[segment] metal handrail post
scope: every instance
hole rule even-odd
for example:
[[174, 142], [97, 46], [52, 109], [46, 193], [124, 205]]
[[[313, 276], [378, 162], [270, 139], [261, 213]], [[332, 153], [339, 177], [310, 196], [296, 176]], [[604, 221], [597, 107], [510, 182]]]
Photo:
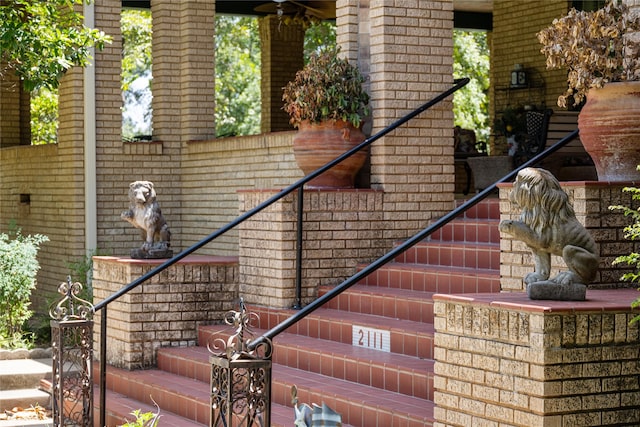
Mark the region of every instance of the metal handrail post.
[[303, 244], [303, 213], [304, 191], [304, 186], [298, 187], [297, 216], [296, 245], [296, 303], [293, 308], [298, 309], [302, 308], [302, 266]]
[[99, 415], [100, 427], [106, 427], [106, 366], [107, 320], [107, 306], [105, 305], [101, 314], [101, 320], [100, 329], [101, 333], [100, 338], [100, 386], [100, 408]]

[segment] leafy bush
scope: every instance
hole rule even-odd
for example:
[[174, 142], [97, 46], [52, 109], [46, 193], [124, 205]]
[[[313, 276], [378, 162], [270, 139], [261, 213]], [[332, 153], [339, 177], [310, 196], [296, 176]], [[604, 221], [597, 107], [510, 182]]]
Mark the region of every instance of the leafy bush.
[[[625, 216], [629, 216], [633, 219], [633, 223], [624, 228], [624, 232], [625, 238], [634, 241], [640, 241], [640, 208], [636, 209], [626, 206], [617, 205], [608, 207], [613, 210], [621, 210]], [[613, 262], [614, 265], [619, 264], [625, 264], [634, 268], [634, 271], [624, 273], [621, 280], [634, 283], [640, 283], [640, 253], [634, 252], [627, 255], [618, 256]], [[627, 187], [622, 190], [631, 194], [633, 200], [640, 201], [640, 188], [631, 187]], [[636, 308], [640, 307], [640, 297], [631, 303], [632, 308]], [[640, 320], [640, 314], [632, 318], [632, 323]]]
[[0, 346], [12, 348], [25, 345], [22, 335], [22, 325], [34, 314], [29, 309], [31, 293], [36, 284], [36, 274], [40, 267], [36, 257], [41, 243], [48, 241], [47, 237], [39, 234], [26, 236], [17, 231], [14, 238], [10, 239], [9, 235], [0, 233]]

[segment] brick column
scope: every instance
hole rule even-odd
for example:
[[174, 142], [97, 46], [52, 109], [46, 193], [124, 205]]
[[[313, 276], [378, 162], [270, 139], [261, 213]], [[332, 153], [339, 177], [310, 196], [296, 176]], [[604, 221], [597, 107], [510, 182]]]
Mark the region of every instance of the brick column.
[[261, 95], [262, 99], [261, 122], [261, 132], [266, 133], [292, 129], [288, 114], [282, 110], [283, 103], [282, 98], [282, 89], [287, 83], [295, 78], [295, 73], [303, 67], [303, 45], [305, 29], [301, 24], [293, 22], [286, 24], [273, 14], [260, 19], [259, 23], [261, 44]]
[[215, 134], [214, 32], [215, 20], [215, 3], [190, 0], [175, 2], [151, 1], [153, 25], [153, 131], [154, 139], [175, 145], [177, 141], [184, 143], [190, 140], [212, 138]]
[[5, 147], [30, 144], [30, 94], [24, 91], [22, 83], [12, 70], [1, 76], [0, 95], [0, 148]]
[[[451, 0], [428, 2], [417, 0], [370, 0], [369, 17], [372, 113], [374, 133], [410, 112], [452, 86], [453, 24], [453, 4]], [[385, 190], [384, 212], [390, 224], [385, 237], [402, 239], [427, 225], [429, 220], [449, 211], [453, 206], [454, 176], [452, 98], [449, 98], [371, 146], [371, 187]]]

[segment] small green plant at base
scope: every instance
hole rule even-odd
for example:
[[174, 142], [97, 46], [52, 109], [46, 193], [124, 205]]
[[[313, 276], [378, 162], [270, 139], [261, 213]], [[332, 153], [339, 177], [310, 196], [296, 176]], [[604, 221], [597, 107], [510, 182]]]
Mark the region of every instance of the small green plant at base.
[[[636, 209], [626, 206], [619, 205], [609, 206], [609, 210], [620, 210], [626, 216], [633, 218], [633, 223], [624, 228], [624, 237], [633, 241], [640, 241], [640, 208]], [[640, 254], [636, 252], [629, 253], [631, 254], [618, 256], [613, 262], [614, 265], [621, 264], [625, 264], [634, 268], [634, 271], [624, 273], [621, 280], [633, 283], [640, 283]], [[640, 201], [640, 188], [630, 187], [624, 187], [623, 191], [631, 194], [633, 200]], [[636, 308], [640, 307], [640, 297], [639, 297], [631, 303], [631, 308]], [[631, 321], [631, 324], [640, 320], [640, 315], [636, 315]]]
[[139, 409], [135, 410], [130, 414], [135, 417], [135, 421], [129, 421], [119, 427], [157, 427], [159, 422], [160, 414], [160, 410], [156, 403], [156, 408], [158, 409], [157, 413], [147, 412], [143, 412]]
[[40, 234], [23, 236], [18, 228], [11, 238], [8, 234], [0, 233], [0, 347], [15, 348], [29, 346], [28, 337], [23, 336], [23, 326], [33, 313], [29, 308], [31, 294], [36, 285], [36, 275], [40, 267], [37, 258], [37, 254], [41, 243], [48, 241], [48, 237]]

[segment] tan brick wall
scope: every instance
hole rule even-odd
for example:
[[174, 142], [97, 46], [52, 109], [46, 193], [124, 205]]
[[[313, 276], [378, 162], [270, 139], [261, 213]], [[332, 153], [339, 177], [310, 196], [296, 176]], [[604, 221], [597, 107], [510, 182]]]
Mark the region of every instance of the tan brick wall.
[[[41, 269], [38, 275], [38, 288], [34, 293], [35, 309], [56, 296], [57, 286], [65, 280], [70, 271], [67, 263], [80, 261], [84, 255], [84, 230], [82, 150], [82, 100], [73, 96], [74, 91], [82, 89], [82, 70], [67, 71], [62, 80], [59, 91], [61, 99], [66, 100], [59, 113], [59, 143], [55, 145], [33, 146], [19, 146], [0, 149], [0, 231], [6, 232], [10, 221], [15, 221], [24, 234], [45, 234], [51, 241], [42, 245], [38, 257]], [[29, 195], [31, 204], [20, 203], [20, 194]], [[80, 129], [80, 137], [76, 132]]]
[[619, 301], [633, 300], [634, 290], [618, 290], [619, 296], [594, 295], [595, 299], [606, 302], [577, 310], [581, 303], [557, 304], [505, 298], [495, 295], [490, 299], [480, 297], [474, 300], [443, 296], [435, 300], [435, 341], [435, 427], [451, 426], [502, 425], [529, 427], [604, 425], [636, 425], [640, 419], [638, 408], [638, 356], [640, 352], [638, 324], [629, 324], [631, 317], [628, 306]]
[[[238, 272], [236, 259], [223, 260], [200, 257], [191, 258], [187, 257], [151, 280], [141, 285], [108, 306], [107, 341], [106, 355], [108, 364], [129, 369], [137, 369], [155, 365], [157, 348], [169, 346], [191, 346], [196, 344], [198, 325], [222, 320], [225, 313], [234, 308], [238, 297]], [[122, 288], [123, 284], [131, 282], [159, 265], [160, 261], [146, 261], [100, 256], [94, 258], [94, 299], [96, 303]], [[100, 324], [103, 311], [99, 311], [95, 318], [94, 337], [96, 344], [95, 355], [99, 358]]]
[[[568, 7], [568, 0], [547, 0], [535, 3], [535, 8], [532, 3], [516, 0], [493, 0], [493, 28], [490, 39], [490, 62], [490, 115], [495, 118], [507, 107], [517, 108], [526, 105], [558, 109], [557, 99], [566, 89], [566, 70], [547, 70], [544, 56], [540, 51], [540, 46], [535, 33], [550, 25], [553, 20], [566, 14]], [[510, 89], [510, 74], [516, 64], [521, 64], [527, 72], [532, 87], [525, 89]], [[501, 154], [494, 149], [492, 153]]]
[[[577, 182], [562, 182], [563, 189], [568, 193], [570, 202], [574, 208], [577, 218], [592, 235], [598, 246], [600, 257], [599, 271], [591, 287], [626, 287], [631, 286], [619, 280], [623, 273], [630, 270], [623, 265], [613, 266], [612, 262], [618, 256], [640, 251], [640, 243], [625, 240], [623, 228], [631, 223], [631, 219], [622, 215], [619, 211], [609, 211], [609, 205], [637, 206], [637, 202], [632, 202], [630, 193], [623, 193], [622, 189], [631, 183]], [[521, 291], [525, 290], [522, 278], [533, 269], [534, 261], [531, 253], [523, 243], [503, 233], [501, 237], [501, 286], [503, 291]], [[512, 184], [500, 184], [501, 219], [517, 219], [521, 212], [508, 201], [508, 195], [512, 188]], [[552, 278], [558, 271], [568, 269], [561, 257], [552, 256]]]
[[[219, 139], [212, 141], [190, 142], [184, 154], [182, 173], [183, 188], [182, 201], [182, 238], [185, 246], [193, 244], [235, 219], [239, 215], [237, 191], [249, 189], [278, 189], [289, 185], [303, 176], [293, 159], [292, 141], [295, 132], [280, 132], [271, 134]], [[215, 241], [203, 248], [199, 253], [227, 255], [238, 253], [238, 229], [233, 229]]]

